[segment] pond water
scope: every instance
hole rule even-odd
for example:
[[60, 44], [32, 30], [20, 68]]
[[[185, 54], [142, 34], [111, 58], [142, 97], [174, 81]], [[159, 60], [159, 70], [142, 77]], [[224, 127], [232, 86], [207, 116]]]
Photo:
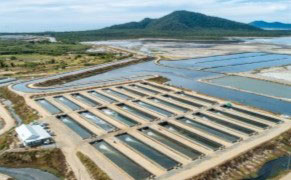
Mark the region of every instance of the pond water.
[[252, 92], [262, 94], [269, 96], [274, 96], [283, 98], [287, 98], [291, 99], [291, 86], [284, 85], [277, 83], [254, 79], [245, 77], [237, 76], [225, 76], [223, 77], [210, 80], [210, 82], [220, 85], [225, 86], [231, 87]]
[[16, 180], [59, 180], [61, 179], [47, 172], [42, 171], [37, 169], [27, 168], [18, 168], [20, 169], [12, 168], [4, 168], [0, 167], [0, 173], [7, 175], [15, 179]]
[[[257, 177], [253, 178], [245, 179], [243, 180], [265, 180], [269, 178], [271, 178], [277, 175], [281, 172], [285, 170], [288, 170], [288, 164], [290, 160], [288, 156], [284, 156], [279, 158], [268, 162], [264, 165], [262, 167], [257, 173]], [[289, 166], [289, 170], [291, 169]]]

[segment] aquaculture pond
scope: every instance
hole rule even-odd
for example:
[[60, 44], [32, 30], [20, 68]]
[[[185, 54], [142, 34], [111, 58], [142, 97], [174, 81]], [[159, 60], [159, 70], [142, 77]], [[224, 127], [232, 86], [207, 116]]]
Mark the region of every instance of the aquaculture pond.
[[[155, 64], [151, 61], [128, 66], [79, 80], [62, 85], [62, 86], [46, 88], [35, 88], [33, 89], [27, 86], [30, 83], [43, 81], [47, 78], [25, 82], [14, 85], [13, 88], [18, 91], [27, 92], [49, 92], [73, 88], [74, 87], [84, 87], [106, 81], [114, 82], [113, 79], [120, 82], [120, 78], [133, 79], [137, 76], [146, 75], [160, 75], [170, 79], [169, 83], [176, 86], [190, 89], [204, 94], [234, 101], [244, 104], [272, 111], [272, 112], [291, 115], [290, 108], [291, 110], [291, 103], [289, 102], [245, 92], [243, 92], [227, 88], [200, 82], [199, 79], [211, 78], [221, 76], [221, 73], [250, 71], [257, 68], [261, 68], [273, 66], [291, 64], [291, 56], [277, 54], [255, 53], [247, 53], [243, 54], [237, 54], [196, 59], [192, 59], [179, 61], [160, 61], [164, 66]], [[227, 66], [217, 68], [205, 71], [198, 71], [187, 67], [191, 65], [195, 67], [195, 63], [202, 63], [204, 67], [213, 67], [214, 62], [224, 60], [227, 62], [233, 62], [233, 64], [227, 64]], [[271, 56], [272, 61], [263, 61], [261, 57], [268, 58]], [[243, 64], [244, 59], [248, 59], [251, 63]], [[141, 89], [137, 89], [147, 94], [154, 94]], [[65, 76], [62, 74], [55, 77]], [[240, 66], [236, 61], [240, 61]], [[71, 74], [79, 72], [79, 71], [73, 72]], [[131, 90], [136, 88], [133, 88], [129, 86]]]

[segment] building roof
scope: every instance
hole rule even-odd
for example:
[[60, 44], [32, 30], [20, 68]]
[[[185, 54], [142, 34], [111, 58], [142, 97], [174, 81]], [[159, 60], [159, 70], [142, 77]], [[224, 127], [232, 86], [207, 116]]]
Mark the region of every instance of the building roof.
[[15, 129], [18, 135], [18, 136], [22, 142], [26, 143], [39, 140], [51, 138], [50, 134], [48, 134], [48, 133], [42, 126], [38, 125], [27, 125], [23, 124]]

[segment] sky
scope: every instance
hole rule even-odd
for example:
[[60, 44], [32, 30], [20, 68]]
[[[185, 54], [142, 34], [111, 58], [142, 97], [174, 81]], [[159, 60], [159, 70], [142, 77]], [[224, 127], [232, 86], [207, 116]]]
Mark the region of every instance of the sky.
[[165, 15], [177, 10], [185, 10], [203, 13], [209, 15], [216, 16], [242, 22], [248, 23], [255, 20], [263, 20], [271, 22], [278, 21], [291, 23], [291, 0], [0, 0], [0, 32], [31, 32], [54, 31], [67, 31], [88, 30], [97, 29], [116, 24], [134, 21], [139, 21], [146, 17], [157, 18]]

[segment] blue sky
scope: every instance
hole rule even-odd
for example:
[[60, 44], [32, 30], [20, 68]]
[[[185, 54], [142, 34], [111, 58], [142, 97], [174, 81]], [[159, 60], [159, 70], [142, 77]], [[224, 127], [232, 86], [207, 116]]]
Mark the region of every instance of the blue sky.
[[281, 21], [291, 23], [291, 0], [0, 0], [0, 32], [28, 32], [51, 31], [60, 31], [79, 30], [96, 29], [111, 25], [132, 21], [138, 21], [146, 17], [157, 18], [176, 10], [186, 10], [204, 13], [210, 15], [217, 16], [247, 23], [254, 20]]

